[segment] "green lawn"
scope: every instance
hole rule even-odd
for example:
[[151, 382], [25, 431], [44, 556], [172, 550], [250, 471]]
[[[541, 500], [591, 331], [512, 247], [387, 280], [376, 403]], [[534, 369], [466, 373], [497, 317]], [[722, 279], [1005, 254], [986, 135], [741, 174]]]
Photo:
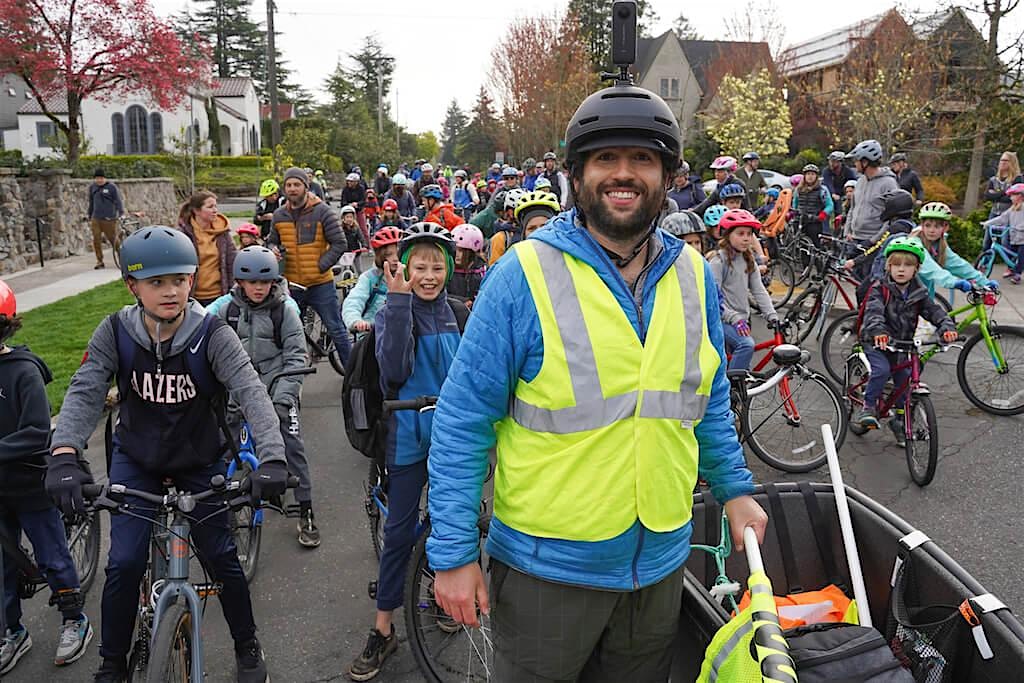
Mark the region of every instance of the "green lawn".
[[24, 344], [44, 359], [54, 375], [54, 380], [46, 387], [53, 415], [58, 412], [71, 377], [79, 366], [94, 329], [107, 315], [134, 301], [122, 281], [115, 281], [22, 314], [23, 328], [9, 344], [14, 345]]

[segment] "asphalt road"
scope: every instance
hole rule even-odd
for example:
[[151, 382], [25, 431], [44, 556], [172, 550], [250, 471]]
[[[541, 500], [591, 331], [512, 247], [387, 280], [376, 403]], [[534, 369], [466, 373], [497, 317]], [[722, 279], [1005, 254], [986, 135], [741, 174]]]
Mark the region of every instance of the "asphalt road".
[[[316, 511], [324, 540], [319, 550], [302, 550], [295, 541], [295, 522], [270, 515], [266, 525], [259, 573], [252, 588], [259, 633], [275, 681], [304, 682], [346, 680], [343, 671], [364, 644], [375, 606], [367, 596], [366, 583], [376, 576], [376, 564], [362, 502], [366, 460], [347, 446], [341, 418], [339, 377], [323, 362], [317, 375], [307, 379], [302, 414], [307, 449], [314, 465]], [[1024, 605], [1024, 587], [1019, 582], [1022, 553], [1019, 541], [1022, 442], [1024, 418], [996, 418], [975, 410], [959, 392], [950, 354], [930, 366], [925, 377], [932, 389], [939, 418], [942, 453], [934, 482], [923, 490], [911, 483], [902, 450], [896, 448], [888, 430], [875, 431], [862, 438], [850, 435], [840, 454], [847, 483], [871, 495], [930, 536], [1012, 608]], [[80, 682], [88, 680], [98, 664], [100, 574], [88, 600], [88, 613], [97, 625], [97, 636], [85, 658], [63, 670], [51, 665], [57, 638], [58, 616], [41, 594], [24, 606], [36, 646], [5, 680], [22, 681]], [[215, 600], [210, 602], [204, 624], [207, 678], [212, 683], [235, 680], [230, 637]], [[422, 680], [404, 638], [404, 624], [400, 616], [395, 623], [403, 642], [380, 676], [381, 681], [409, 682]], [[775, 472], [750, 455], [750, 466], [759, 480], [787, 480], [795, 477]], [[98, 442], [89, 452], [98, 466], [102, 451]], [[828, 474], [822, 469], [807, 478], [824, 481]]]

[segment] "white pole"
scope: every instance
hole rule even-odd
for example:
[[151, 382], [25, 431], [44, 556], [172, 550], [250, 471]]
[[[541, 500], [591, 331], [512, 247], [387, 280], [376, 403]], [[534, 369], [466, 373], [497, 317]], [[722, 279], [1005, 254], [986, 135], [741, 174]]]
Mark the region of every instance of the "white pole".
[[751, 574], [759, 571], [763, 571], [763, 560], [760, 551], [756, 533], [752, 527], [748, 526], [743, 529], [743, 541], [749, 569]]
[[833, 489], [852, 585], [856, 602], [860, 625], [872, 628], [871, 615], [856, 541], [853, 531], [851, 518], [831, 425], [825, 422], [821, 428], [825, 447], [830, 478]]

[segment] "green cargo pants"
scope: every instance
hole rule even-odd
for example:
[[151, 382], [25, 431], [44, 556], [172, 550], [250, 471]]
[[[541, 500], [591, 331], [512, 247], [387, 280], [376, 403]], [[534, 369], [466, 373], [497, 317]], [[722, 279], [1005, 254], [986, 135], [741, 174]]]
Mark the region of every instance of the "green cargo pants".
[[490, 573], [491, 615], [495, 650], [494, 679], [499, 683], [612, 682], [651, 683], [667, 681], [672, 657], [671, 647], [678, 629], [683, 585], [683, 566], [659, 582], [636, 591], [616, 592], [548, 582], [520, 572], [492, 558]]

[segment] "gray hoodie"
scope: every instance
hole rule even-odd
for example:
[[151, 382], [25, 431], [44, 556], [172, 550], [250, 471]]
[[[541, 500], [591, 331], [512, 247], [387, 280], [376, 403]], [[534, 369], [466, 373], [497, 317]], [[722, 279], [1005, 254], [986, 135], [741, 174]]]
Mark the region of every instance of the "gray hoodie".
[[[214, 377], [226, 388], [232, 401], [240, 405], [250, 424], [254, 443], [261, 462], [277, 460], [285, 463], [284, 446], [279, 429], [279, 420], [266, 390], [235, 333], [226, 325], [214, 331], [208, 340], [208, 357]], [[52, 440], [51, 451], [61, 447], [72, 447], [81, 455], [87, 441], [100, 419], [106, 394], [118, 369], [118, 352], [111, 321], [107, 317], [97, 327], [88, 345], [86, 358], [73, 377], [65, 397]], [[197, 302], [191, 300], [181, 327], [175, 333], [168, 356], [182, 353], [207, 313]], [[122, 329], [144, 347], [151, 348], [152, 342], [143, 322], [143, 314], [139, 305], [127, 306], [117, 313]]]
[[712, 274], [719, 287], [723, 322], [731, 325], [743, 320], [749, 321], [751, 314], [749, 300], [753, 297], [764, 318], [771, 322], [779, 319], [756, 266], [750, 274], [746, 272], [747, 263], [741, 253], [736, 253], [731, 262], [726, 262], [727, 254], [723, 249], [709, 255], [709, 263]]
[[899, 189], [897, 178], [888, 166], [882, 166], [873, 178], [862, 174], [856, 183], [853, 202], [846, 225], [847, 234], [851, 235], [856, 240], [872, 240], [879, 233], [882, 226], [882, 215], [884, 208], [882, 197], [888, 192]]

